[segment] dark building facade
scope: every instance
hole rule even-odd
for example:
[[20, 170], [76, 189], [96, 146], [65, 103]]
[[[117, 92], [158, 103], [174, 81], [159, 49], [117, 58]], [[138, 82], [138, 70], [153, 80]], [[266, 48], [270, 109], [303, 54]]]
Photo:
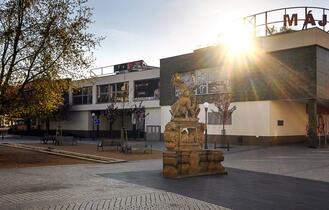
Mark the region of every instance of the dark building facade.
[[[319, 114], [326, 125], [327, 123], [326, 108], [329, 97], [329, 34], [317, 28], [307, 30], [258, 38], [255, 42], [257, 46], [257, 51], [233, 58], [228, 57], [224, 47], [220, 46], [209, 47], [196, 50], [192, 53], [161, 59], [160, 64], [161, 92], [160, 104], [163, 108], [161, 116], [165, 116], [169, 106], [176, 100], [176, 92], [170, 81], [173, 73], [180, 73], [183, 77], [190, 73], [196, 77], [196, 83], [201, 86], [196, 91], [198, 103], [202, 104], [206, 102], [213, 103], [217, 93], [211, 89], [222, 81], [229, 81], [232, 96], [232, 100], [237, 107], [237, 112], [232, 115], [233, 120], [231, 125], [228, 125], [228, 134], [233, 142], [244, 139], [246, 143], [280, 143], [302, 141], [306, 139], [307, 131], [312, 124], [313, 131], [319, 127]], [[214, 140], [219, 138], [220, 122], [210, 127], [210, 134]], [[244, 129], [242, 125], [235, 125], [242, 120], [250, 129]], [[162, 122], [162, 128], [169, 118], [163, 117]], [[256, 115], [257, 123], [253, 122], [252, 115]], [[204, 113], [200, 112], [200, 119], [204, 119]], [[267, 125], [262, 128], [256, 128], [260, 124]], [[278, 128], [279, 121], [284, 123]], [[286, 120], [284, 116], [290, 115]], [[250, 114], [241, 112], [252, 112]], [[297, 112], [292, 114], [288, 112]]]

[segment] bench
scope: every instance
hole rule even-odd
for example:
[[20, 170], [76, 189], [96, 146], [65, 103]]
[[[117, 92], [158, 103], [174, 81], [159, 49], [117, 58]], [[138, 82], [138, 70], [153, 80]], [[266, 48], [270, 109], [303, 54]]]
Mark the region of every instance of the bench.
[[47, 141], [52, 141], [53, 145], [56, 141], [56, 136], [54, 135], [45, 135], [41, 138], [40, 143], [42, 144], [46, 144], [49, 142]]
[[152, 152], [152, 145], [149, 145], [145, 142], [147, 141], [126, 141], [123, 146], [122, 148], [122, 152], [128, 153], [128, 152], [132, 153], [133, 150], [143, 151], [144, 154], [146, 151], [150, 151], [151, 154]]
[[9, 128], [0, 128], [0, 130], [2, 141], [4, 138], [4, 137], [8, 132]]
[[64, 142], [68, 142], [72, 144], [70, 145], [77, 145], [78, 143], [78, 138], [77, 138], [73, 136], [57, 136], [55, 142], [56, 145], [63, 145]]
[[102, 151], [104, 151], [104, 147], [107, 146], [115, 146], [117, 147], [117, 151], [119, 150], [119, 146], [120, 148], [122, 144], [121, 145], [121, 140], [119, 139], [102, 139], [98, 142], [97, 147], [97, 151], [99, 151], [100, 146], [102, 149]]
[[81, 135], [77, 133], [72, 133], [68, 132], [70, 133], [66, 132], [65, 133], [64, 135], [68, 136], [72, 136], [80, 141], [82, 141], [80, 140], [86, 136]]

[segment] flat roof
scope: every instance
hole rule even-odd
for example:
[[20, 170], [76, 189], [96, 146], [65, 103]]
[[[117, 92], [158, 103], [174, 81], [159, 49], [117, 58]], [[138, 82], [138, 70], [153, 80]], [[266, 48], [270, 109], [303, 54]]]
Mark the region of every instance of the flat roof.
[[275, 34], [271, 36], [262, 37], [256, 38], [260, 48], [267, 52], [283, 50], [296, 48], [308, 46], [317, 45], [329, 49], [329, 33], [326, 32], [318, 28], [313, 28], [304, 30], [284, 33]]

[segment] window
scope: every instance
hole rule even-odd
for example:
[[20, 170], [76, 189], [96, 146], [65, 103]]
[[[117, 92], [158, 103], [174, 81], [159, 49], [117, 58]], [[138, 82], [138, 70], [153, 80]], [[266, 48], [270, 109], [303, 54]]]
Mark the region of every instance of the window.
[[124, 82], [126, 83], [119, 83], [102, 85], [98, 85], [97, 88], [97, 103], [119, 102], [128, 101], [128, 97], [129, 87], [128, 82]]
[[105, 103], [109, 102], [109, 94], [110, 96], [109, 89], [109, 85], [107, 84], [105, 85], [98, 85], [97, 88], [97, 103]]
[[88, 86], [90, 87], [86, 87], [78, 88], [73, 90], [73, 104], [75, 105], [88, 104], [92, 104], [92, 86]]
[[115, 90], [112, 95], [115, 102], [127, 102], [129, 99], [128, 92], [129, 94], [129, 86], [128, 82], [124, 82], [126, 83], [119, 83], [113, 84]]
[[150, 100], [159, 99], [160, 95], [160, 91], [159, 86], [160, 81], [157, 77], [157, 79], [152, 79], [135, 81], [134, 84], [134, 99], [139, 100]]

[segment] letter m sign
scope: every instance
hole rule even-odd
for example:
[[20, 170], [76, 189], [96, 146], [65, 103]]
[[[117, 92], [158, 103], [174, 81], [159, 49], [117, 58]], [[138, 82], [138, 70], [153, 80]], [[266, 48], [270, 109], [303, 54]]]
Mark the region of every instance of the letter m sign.
[[292, 14], [291, 19], [288, 14], [285, 14], [284, 17], [284, 27], [295, 25], [293, 26], [297, 26], [298, 18], [297, 14]]

